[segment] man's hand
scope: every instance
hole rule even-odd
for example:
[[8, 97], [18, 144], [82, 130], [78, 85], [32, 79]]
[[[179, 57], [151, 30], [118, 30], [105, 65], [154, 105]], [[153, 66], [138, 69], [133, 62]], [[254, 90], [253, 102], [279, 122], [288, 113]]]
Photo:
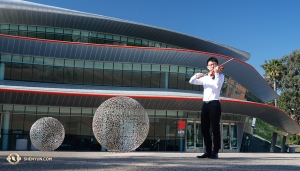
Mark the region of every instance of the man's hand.
[[197, 73], [196, 75], [197, 79], [198, 79], [204, 76], [205, 75], [201, 73]]
[[219, 65], [218, 67], [217, 65], [214, 69], [215, 74], [216, 73], [219, 73], [220, 71]]

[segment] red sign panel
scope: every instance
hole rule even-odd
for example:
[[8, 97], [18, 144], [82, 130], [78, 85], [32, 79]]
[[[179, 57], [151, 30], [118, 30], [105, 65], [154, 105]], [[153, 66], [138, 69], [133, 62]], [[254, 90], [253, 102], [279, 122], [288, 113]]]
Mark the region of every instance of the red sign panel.
[[186, 121], [178, 121], [178, 130], [185, 130], [186, 128]]

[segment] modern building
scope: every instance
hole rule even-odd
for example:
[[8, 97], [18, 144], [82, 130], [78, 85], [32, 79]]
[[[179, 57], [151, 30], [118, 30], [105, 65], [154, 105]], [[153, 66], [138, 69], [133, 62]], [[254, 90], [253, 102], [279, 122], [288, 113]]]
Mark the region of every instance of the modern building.
[[125, 96], [135, 99], [146, 109], [150, 122], [149, 134], [144, 142], [136, 151], [169, 151], [202, 152], [203, 144], [200, 127], [201, 123], [200, 116], [203, 88], [199, 86], [189, 84], [190, 77], [197, 72], [206, 73], [206, 60], [212, 56], [218, 58], [220, 64], [233, 59], [224, 65], [225, 82], [222, 88], [221, 96], [222, 114], [221, 124], [222, 144], [221, 152], [237, 152], [242, 151], [243, 145], [248, 134], [252, 134], [252, 118], [258, 118], [282, 130], [292, 134], [300, 132], [300, 126], [281, 110], [265, 103], [279, 97], [253, 67], [245, 62], [251, 57], [249, 53], [229, 46], [177, 32], [134, 22], [23, 1], [5, 0], [0, 2], [0, 78], [1, 150], [34, 150], [30, 142], [29, 133], [32, 124], [37, 120], [43, 117], [50, 116], [59, 120], [64, 126], [66, 135], [63, 144], [56, 150], [84, 150], [99, 151], [104, 150], [95, 139], [92, 129], [92, 121], [94, 113], [101, 103], [112, 97]]

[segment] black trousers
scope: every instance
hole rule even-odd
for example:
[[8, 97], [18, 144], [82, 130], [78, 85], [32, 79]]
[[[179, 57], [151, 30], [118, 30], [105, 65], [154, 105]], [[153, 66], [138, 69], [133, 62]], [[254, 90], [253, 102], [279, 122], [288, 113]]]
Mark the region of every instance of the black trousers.
[[[207, 103], [204, 102], [203, 107], [202, 105], [201, 120], [201, 132], [203, 136], [205, 145], [206, 147], [206, 151], [207, 153], [211, 153], [213, 149], [213, 151], [218, 153], [219, 150], [221, 145], [220, 136], [220, 127], [221, 107], [220, 103], [218, 100], [214, 100]], [[210, 133], [210, 128], [212, 133], [213, 138], [213, 142]], [[213, 148], [212, 147], [212, 141], [213, 143]]]

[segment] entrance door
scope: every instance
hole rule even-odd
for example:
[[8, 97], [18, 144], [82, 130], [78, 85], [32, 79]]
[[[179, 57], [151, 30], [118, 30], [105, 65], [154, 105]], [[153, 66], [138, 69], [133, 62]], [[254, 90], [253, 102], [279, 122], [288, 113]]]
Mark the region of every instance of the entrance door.
[[189, 121], [187, 122], [186, 141], [186, 152], [203, 152], [203, 138], [201, 132], [201, 125], [200, 121]]

